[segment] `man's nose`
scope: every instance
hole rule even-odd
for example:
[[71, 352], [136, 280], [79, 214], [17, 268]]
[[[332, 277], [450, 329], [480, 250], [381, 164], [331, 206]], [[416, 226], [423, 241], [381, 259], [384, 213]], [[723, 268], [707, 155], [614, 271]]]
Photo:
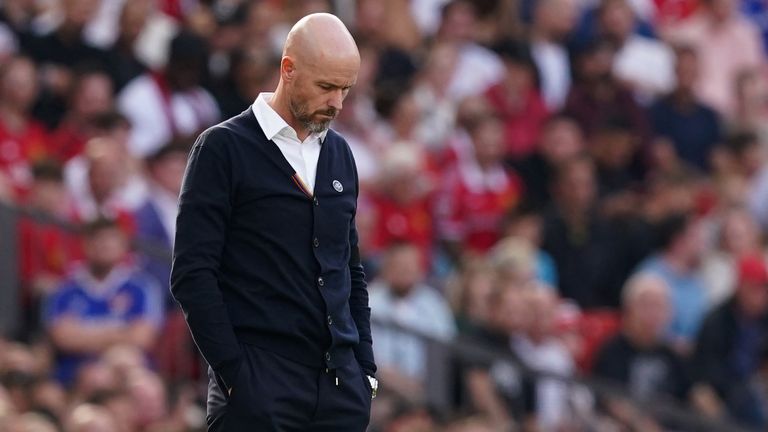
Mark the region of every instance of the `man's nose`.
[[328, 103], [329, 106], [337, 110], [337, 111], [342, 109], [344, 96], [342, 89], [337, 89], [332, 93]]

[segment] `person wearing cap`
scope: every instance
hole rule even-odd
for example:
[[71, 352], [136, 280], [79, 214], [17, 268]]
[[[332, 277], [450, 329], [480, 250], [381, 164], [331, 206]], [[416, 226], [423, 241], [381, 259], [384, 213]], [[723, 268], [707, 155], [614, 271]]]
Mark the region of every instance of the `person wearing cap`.
[[339, 18], [329, 14], [311, 14], [298, 21], [288, 34], [280, 66], [280, 80], [274, 93], [261, 93], [251, 107], [234, 117], [201, 133], [190, 154], [180, 196], [170, 291], [181, 306], [194, 339], [209, 367], [208, 431], [363, 432], [369, 423], [371, 402], [376, 389], [368, 294], [359, 251], [355, 218], [359, 185], [353, 154], [345, 140], [329, 127], [357, 78], [361, 59], [354, 39]]
[[766, 406], [759, 395], [753, 380], [764, 360], [768, 330], [768, 270], [765, 259], [760, 254], [742, 257], [737, 263], [737, 286], [731, 298], [708, 314], [699, 333], [698, 341], [693, 360], [696, 382], [694, 399], [708, 412], [714, 415], [726, 413], [732, 418], [745, 424], [763, 430], [768, 424]]

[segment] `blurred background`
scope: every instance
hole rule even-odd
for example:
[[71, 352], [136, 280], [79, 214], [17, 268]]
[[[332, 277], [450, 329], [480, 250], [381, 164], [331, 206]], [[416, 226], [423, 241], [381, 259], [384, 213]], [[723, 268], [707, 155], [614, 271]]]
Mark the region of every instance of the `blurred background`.
[[369, 285], [380, 393], [373, 405], [371, 432], [622, 431], [764, 430], [768, 429], [768, 277], [764, 237], [768, 226], [768, 86], [766, 71], [768, 2], [753, 0], [4, 0], [0, 2], [0, 432], [204, 432], [206, 371], [168, 287], [176, 202], [189, 148], [200, 130], [247, 109], [259, 93], [275, 88], [283, 40], [294, 22], [310, 12], [329, 11], [341, 16], [357, 39], [363, 60], [358, 80], [333, 127], [346, 137], [356, 157], [361, 183], [357, 221]]

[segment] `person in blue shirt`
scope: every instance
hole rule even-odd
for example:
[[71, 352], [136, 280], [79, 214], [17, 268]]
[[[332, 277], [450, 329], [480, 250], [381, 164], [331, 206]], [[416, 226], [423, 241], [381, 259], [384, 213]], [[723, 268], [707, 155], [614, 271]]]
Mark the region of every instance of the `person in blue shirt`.
[[55, 377], [65, 385], [73, 383], [81, 366], [95, 359], [110, 347], [117, 344], [130, 344], [147, 351], [154, 343], [158, 327], [162, 319], [162, 309], [160, 291], [156, 282], [149, 276], [136, 271], [125, 263], [129, 248], [128, 238], [114, 220], [98, 219], [86, 225], [84, 242], [85, 264], [76, 267], [54, 293], [47, 299], [44, 312], [45, 325], [56, 352]]
[[688, 214], [674, 214], [661, 221], [657, 227], [658, 251], [639, 265], [639, 272], [648, 272], [659, 277], [669, 286], [672, 309], [672, 316], [666, 331], [667, 339], [678, 354], [687, 357], [691, 352], [700, 326], [708, 307], [704, 283], [698, 272], [698, 266], [706, 245], [703, 222]]

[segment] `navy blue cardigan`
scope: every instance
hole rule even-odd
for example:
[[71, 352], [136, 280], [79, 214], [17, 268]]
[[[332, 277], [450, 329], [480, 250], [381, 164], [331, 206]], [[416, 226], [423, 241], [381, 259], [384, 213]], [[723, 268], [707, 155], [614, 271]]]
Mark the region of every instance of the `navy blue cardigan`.
[[180, 196], [171, 283], [172, 294], [183, 309], [194, 340], [205, 359], [229, 388], [235, 382], [241, 359], [241, 343], [251, 344], [309, 366], [332, 369], [356, 359], [366, 373], [373, 375], [376, 370], [373, 355], [367, 290], [358, 250], [358, 237], [355, 225], [358, 182], [353, 156], [345, 140], [331, 129], [321, 146], [313, 195], [303, 188], [294, 171], [275, 144], [267, 140], [250, 107], [241, 114], [207, 130], [200, 135], [191, 150]]

